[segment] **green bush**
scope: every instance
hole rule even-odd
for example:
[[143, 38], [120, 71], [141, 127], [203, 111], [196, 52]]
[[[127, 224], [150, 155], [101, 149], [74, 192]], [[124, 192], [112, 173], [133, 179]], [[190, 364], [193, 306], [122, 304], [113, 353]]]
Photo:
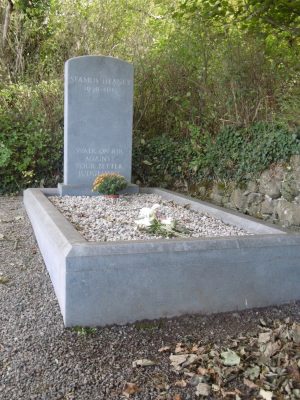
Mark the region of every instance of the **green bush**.
[[220, 131], [216, 138], [212, 138], [209, 134], [201, 135], [197, 128], [191, 127], [192, 145], [198, 149], [197, 156], [191, 161], [190, 166], [198, 171], [199, 178], [222, 180], [234, 180], [238, 182], [242, 182], [254, 177], [274, 163], [285, 161], [289, 159], [291, 155], [300, 153], [300, 137], [299, 132], [295, 131], [291, 132], [286, 125], [279, 124], [258, 123], [246, 128], [226, 127]]
[[189, 164], [189, 160], [191, 156], [192, 150], [188, 142], [181, 140], [176, 140], [166, 135], [162, 135], [148, 139], [142, 138], [135, 136], [133, 142], [133, 169], [134, 181], [138, 180], [144, 185], [153, 186], [153, 185], [172, 188], [176, 182], [187, 180], [190, 181], [193, 179], [193, 172], [190, 168]]
[[197, 182], [219, 180], [243, 182], [254, 177], [274, 163], [287, 161], [291, 155], [300, 153], [300, 132], [289, 130], [286, 125], [278, 124], [257, 123], [247, 128], [227, 127], [223, 128], [215, 138], [208, 133], [201, 133], [199, 128], [195, 126], [190, 126], [190, 136], [181, 141], [167, 136], [155, 137], [146, 141], [145, 139], [134, 141], [134, 172], [141, 183], [149, 185], [159, 185], [165, 187], [172, 187], [176, 181], [186, 181], [190, 186]]
[[29, 186], [55, 185], [62, 174], [62, 143], [63, 139], [61, 123], [63, 115], [62, 104], [62, 93], [61, 82], [57, 81], [41, 82], [35, 86], [22, 84], [9, 85], [0, 90], [0, 193], [17, 192]]

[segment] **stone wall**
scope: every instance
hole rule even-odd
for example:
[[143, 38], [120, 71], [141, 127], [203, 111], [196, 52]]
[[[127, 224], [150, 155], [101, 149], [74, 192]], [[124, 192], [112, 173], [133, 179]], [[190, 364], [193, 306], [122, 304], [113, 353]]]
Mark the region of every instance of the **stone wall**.
[[257, 180], [249, 181], [247, 185], [242, 186], [238, 185], [234, 182], [215, 182], [212, 188], [207, 189], [202, 186], [197, 189], [201, 197], [209, 200], [216, 204], [271, 222], [278, 223], [285, 227], [300, 227], [300, 155], [293, 155], [288, 164], [273, 166], [263, 172]]

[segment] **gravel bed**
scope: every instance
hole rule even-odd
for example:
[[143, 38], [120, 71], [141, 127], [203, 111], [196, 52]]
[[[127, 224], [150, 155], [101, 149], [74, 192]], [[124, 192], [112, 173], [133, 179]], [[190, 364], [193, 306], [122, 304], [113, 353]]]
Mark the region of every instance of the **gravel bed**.
[[[38, 249], [30, 224], [23, 207], [21, 198], [13, 197], [0, 197], [0, 277], [4, 283], [0, 283], [0, 400], [118, 400], [125, 399], [122, 393], [126, 381], [136, 383], [141, 391], [130, 396], [130, 400], [199, 400], [195, 393], [195, 387], [189, 384], [183, 388], [177, 387], [176, 382], [182, 378], [182, 374], [175, 373], [170, 366], [169, 354], [157, 351], [164, 346], [170, 346], [173, 350], [178, 342], [209, 344], [212, 348], [216, 345], [227, 347], [235, 337], [259, 332], [258, 325], [262, 319], [268, 324], [277, 319], [284, 321], [288, 316], [291, 322], [300, 320], [300, 302], [284, 306], [207, 316], [199, 315], [145, 322], [122, 326], [114, 326], [89, 330], [64, 329], [57, 301], [47, 272]], [[157, 365], [146, 368], [132, 368], [133, 361], [143, 358], [155, 360]], [[255, 397], [250, 389], [243, 388], [240, 398], [251, 399]], [[161, 390], [160, 382], [167, 382], [166, 389]], [[208, 399], [218, 398], [216, 394]]]
[[153, 194], [136, 194], [138, 195], [121, 196], [117, 199], [108, 198], [103, 196], [96, 197], [78, 196], [66, 196], [62, 197], [52, 196], [49, 199], [88, 241], [142, 240], [153, 239], [159, 239], [163, 236], [153, 234], [138, 228], [135, 222], [138, 218], [141, 209], [145, 207], [151, 208], [155, 203], [160, 205], [159, 212], [165, 218], [170, 218], [176, 221], [190, 232], [183, 236], [195, 238], [204, 237], [233, 236], [250, 235], [250, 233], [241, 228], [225, 224], [220, 220], [213, 217], [205, 213], [200, 213], [189, 209], [188, 204], [184, 207], [173, 202], [164, 200], [160, 196]]

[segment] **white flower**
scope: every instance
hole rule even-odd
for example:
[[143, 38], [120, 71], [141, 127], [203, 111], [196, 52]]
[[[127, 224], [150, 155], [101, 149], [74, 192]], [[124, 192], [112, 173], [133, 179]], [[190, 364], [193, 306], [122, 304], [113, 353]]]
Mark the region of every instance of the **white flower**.
[[167, 219], [163, 219], [159, 222], [161, 222], [161, 224], [172, 227], [174, 226], [174, 220], [170, 218], [165, 218]]
[[159, 204], [155, 204], [150, 208], [145, 207], [140, 210], [139, 218], [143, 218], [154, 219], [156, 216], [156, 210], [161, 207], [160, 206]]
[[146, 228], [151, 226], [152, 225], [152, 221], [148, 218], [145, 218], [141, 219], [135, 220], [135, 224], [136, 223], [138, 227], [142, 228]]

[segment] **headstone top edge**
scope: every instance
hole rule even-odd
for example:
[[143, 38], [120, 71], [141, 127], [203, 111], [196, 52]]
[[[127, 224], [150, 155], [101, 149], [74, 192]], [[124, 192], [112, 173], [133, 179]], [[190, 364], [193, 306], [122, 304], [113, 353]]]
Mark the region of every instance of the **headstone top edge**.
[[106, 59], [113, 60], [113, 61], [128, 65], [129, 66], [133, 66], [133, 64], [129, 62], [125, 61], [115, 57], [110, 56], [94, 55], [83, 55], [85, 56], [81, 56], [73, 57], [69, 59], [65, 62], [65, 65], [69, 64], [75, 61], [82, 59]]

